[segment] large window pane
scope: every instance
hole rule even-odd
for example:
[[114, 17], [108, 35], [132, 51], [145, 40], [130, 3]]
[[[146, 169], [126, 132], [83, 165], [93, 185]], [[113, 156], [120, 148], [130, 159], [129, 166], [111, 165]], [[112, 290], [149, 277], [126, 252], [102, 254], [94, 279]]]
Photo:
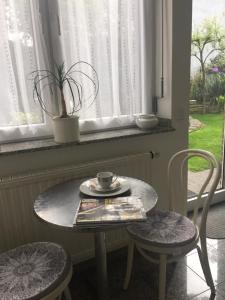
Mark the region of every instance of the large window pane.
[[[91, 106], [86, 105], [80, 114], [82, 120], [89, 119], [101, 119], [102, 125], [106, 126], [107, 120], [120, 119], [128, 117], [125, 123], [132, 122], [134, 114], [142, 112], [146, 100], [144, 97], [144, 61], [143, 38], [144, 34], [143, 19], [143, 1], [129, 0], [115, 1], [101, 0], [97, 1], [93, 0], [59, 0], [60, 11], [63, 57], [68, 68], [73, 63], [80, 60], [88, 62], [95, 67], [99, 77], [100, 86], [98, 98]], [[84, 83], [84, 90], [89, 89]]]
[[0, 45], [0, 63], [1, 67], [0, 78], [0, 87], [1, 91], [0, 104], [1, 108], [0, 113], [0, 123], [1, 139], [4, 135], [6, 139], [18, 139], [21, 132], [21, 138], [29, 136], [35, 136], [39, 130], [35, 125], [42, 125], [46, 122], [44, 116], [39, 106], [33, 100], [33, 88], [32, 83], [29, 79], [29, 74], [36, 69], [45, 66], [44, 59], [44, 44], [39, 16], [39, 12], [38, 1], [14, 0], [0, 0], [0, 30], [1, 34]]
[[[191, 86], [189, 108], [190, 113], [189, 130], [189, 147], [203, 149], [212, 152], [222, 164], [224, 160], [224, 120], [225, 88], [225, 58], [224, 54], [225, 48], [225, 23], [224, 19], [225, 3], [223, 0], [193, 0], [192, 48], [191, 67]], [[200, 158], [189, 161], [189, 196], [191, 197], [197, 193], [202, 182], [208, 175], [209, 166]], [[221, 180], [217, 188], [218, 189], [224, 188], [223, 179], [221, 176]], [[210, 184], [206, 190], [209, 190]]]

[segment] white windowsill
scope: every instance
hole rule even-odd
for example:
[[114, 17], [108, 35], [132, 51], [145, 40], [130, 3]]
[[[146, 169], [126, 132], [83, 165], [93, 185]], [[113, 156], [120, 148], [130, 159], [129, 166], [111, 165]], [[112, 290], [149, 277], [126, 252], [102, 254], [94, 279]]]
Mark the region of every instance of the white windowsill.
[[157, 127], [147, 130], [142, 130], [136, 127], [106, 131], [93, 133], [83, 134], [80, 136], [80, 140], [78, 143], [74, 143], [58, 144], [54, 142], [53, 138], [37, 140], [32, 140], [20, 142], [4, 144], [0, 144], [0, 156], [4, 155], [8, 155], [18, 153], [22, 153], [38, 151], [53, 149], [64, 148], [74, 146], [78, 146], [91, 143], [95, 143], [114, 140], [119, 139], [129, 138], [147, 135], [157, 134], [159, 133], [170, 132], [175, 130], [170, 124], [170, 120], [162, 119], [160, 123]]

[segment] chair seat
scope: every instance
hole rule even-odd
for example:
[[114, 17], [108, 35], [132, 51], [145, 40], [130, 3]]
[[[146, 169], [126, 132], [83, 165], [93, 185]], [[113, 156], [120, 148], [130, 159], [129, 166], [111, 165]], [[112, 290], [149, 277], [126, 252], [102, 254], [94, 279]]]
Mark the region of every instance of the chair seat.
[[195, 226], [188, 218], [177, 213], [172, 211], [166, 211], [155, 209], [148, 214], [147, 221], [142, 223], [135, 223], [126, 228], [133, 238], [149, 243], [153, 244], [156, 246], [162, 246], [166, 247], [173, 246], [180, 246], [194, 241], [197, 235], [197, 230]]
[[40, 299], [56, 288], [65, 278], [67, 276], [71, 266], [71, 262], [69, 256], [61, 246], [57, 244], [48, 242], [37, 242], [24, 245], [18, 247], [3, 253], [0, 256], [0, 299], [3, 300]]

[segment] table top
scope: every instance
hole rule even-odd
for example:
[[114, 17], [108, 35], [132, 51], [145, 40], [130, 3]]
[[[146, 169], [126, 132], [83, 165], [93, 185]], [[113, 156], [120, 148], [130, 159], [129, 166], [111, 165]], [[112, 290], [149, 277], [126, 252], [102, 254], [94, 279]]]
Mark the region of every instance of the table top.
[[[37, 216], [43, 221], [51, 225], [58, 226], [62, 228], [77, 231], [104, 231], [114, 229], [118, 227], [126, 226], [128, 224], [126, 223], [101, 224], [83, 228], [80, 226], [73, 225], [74, 217], [79, 207], [80, 201], [83, 198], [90, 198], [80, 192], [79, 188], [81, 183], [89, 178], [82, 178], [80, 179], [75, 179], [64, 182], [56, 185], [48, 189], [42, 193], [38, 196], [34, 203], [34, 211]], [[127, 196], [135, 196], [140, 198], [146, 211], [150, 211], [156, 204], [158, 197], [154, 189], [150, 185], [143, 181], [129, 177], [119, 176], [128, 181], [131, 189], [127, 192], [118, 197]]]

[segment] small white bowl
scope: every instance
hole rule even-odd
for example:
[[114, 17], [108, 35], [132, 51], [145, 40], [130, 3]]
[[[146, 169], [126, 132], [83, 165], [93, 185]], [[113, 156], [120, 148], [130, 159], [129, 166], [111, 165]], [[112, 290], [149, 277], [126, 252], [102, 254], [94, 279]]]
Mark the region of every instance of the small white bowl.
[[147, 130], [148, 129], [153, 128], [157, 126], [159, 122], [158, 118], [155, 115], [151, 114], [142, 114], [137, 116], [135, 122], [136, 120], [136, 125], [141, 129]]

